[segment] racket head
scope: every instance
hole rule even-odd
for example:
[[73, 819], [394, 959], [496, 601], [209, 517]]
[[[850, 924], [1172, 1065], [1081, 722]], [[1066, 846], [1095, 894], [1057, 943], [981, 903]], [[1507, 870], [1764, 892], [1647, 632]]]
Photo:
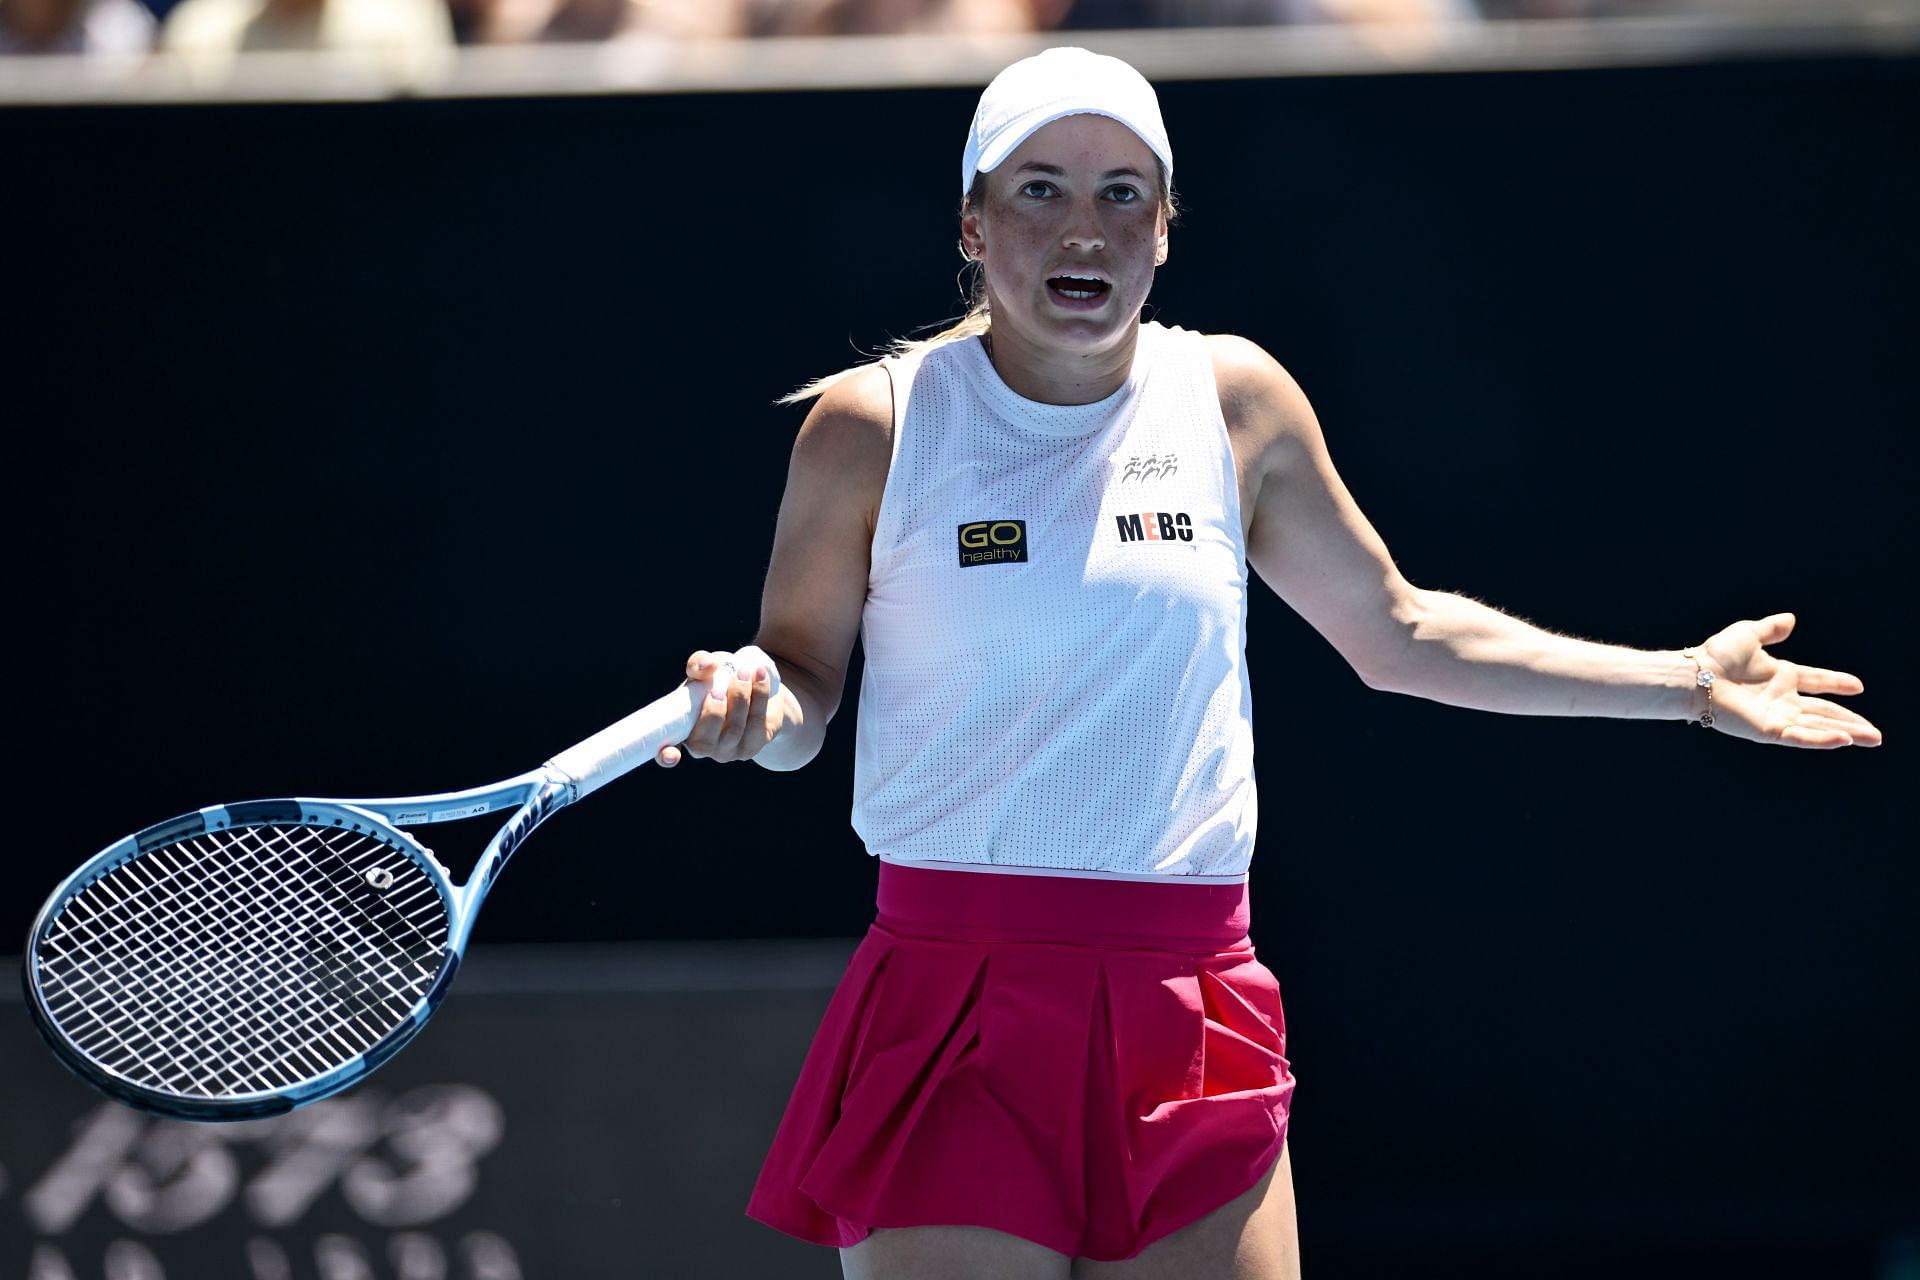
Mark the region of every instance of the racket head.
[[458, 966], [462, 901], [446, 870], [413, 838], [368, 810], [338, 801], [291, 798], [210, 807], [149, 827], [102, 850], [54, 890], [33, 923], [22, 969], [27, 1002], [37, 1029], [63, 1063], [90, 1084], [122, 1102], [156, 1114], [195, 1120], [237, 1120], [277, 1114], [347, 1088], [408, 1043], [444, 997]]

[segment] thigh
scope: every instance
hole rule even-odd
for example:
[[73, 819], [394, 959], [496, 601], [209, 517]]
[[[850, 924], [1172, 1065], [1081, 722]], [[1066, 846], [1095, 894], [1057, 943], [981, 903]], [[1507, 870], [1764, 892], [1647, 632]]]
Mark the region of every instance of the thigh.
[[976, 1226], [939, 1225], [901, 1228], [876, 1228], [860, 1244], [840, 1250], [845, 1280], [1068, 1280], [1071, 1261], [1066, 1255], [1011, 1234]]
[[1259, 1183], [1243, 1195], [1193, 1223], [1157, 1241], [1130, 1260], [1108, 1262], [1077, 1258], [1072, 1263], [1071, 1280], [1299, 1280], [1300, 1266], [1289, 1145], [1283, 1144], [1280, 1156]]

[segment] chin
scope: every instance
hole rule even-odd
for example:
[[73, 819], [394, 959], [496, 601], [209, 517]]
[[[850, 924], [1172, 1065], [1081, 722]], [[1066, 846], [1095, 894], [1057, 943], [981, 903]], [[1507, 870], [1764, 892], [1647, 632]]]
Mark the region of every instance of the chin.
[[1050, 341], [1068, 349], [1091, 352], [1104, 349], [1119, 341], [1140, 322], [1141, 306], [1137, 304], [1129, 310], [1114, 308], [1083, 315], [1065, 314], [1051, 308], [1043, 314], [1042, 329]]

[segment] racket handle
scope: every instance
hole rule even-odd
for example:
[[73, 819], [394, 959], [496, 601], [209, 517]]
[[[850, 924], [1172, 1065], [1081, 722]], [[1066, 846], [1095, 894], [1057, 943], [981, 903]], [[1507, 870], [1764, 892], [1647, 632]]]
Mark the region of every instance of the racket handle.
[[767, 669], [774, 693], [781, 687], [777, 668], [770, 657], [756, 646], [747, 646], [736, 653], [720, 652], [713, 654], [719, 665], [711, 683], [687, 683], [587, 739], [555, 755], [547, 764], [575, 781], [574, 801], [654, 758], [662, 746], [683, 741], [695, 725], [702, 703], [713, 689], [724, 690], [737, 671], [750, 674], [757, 666]]

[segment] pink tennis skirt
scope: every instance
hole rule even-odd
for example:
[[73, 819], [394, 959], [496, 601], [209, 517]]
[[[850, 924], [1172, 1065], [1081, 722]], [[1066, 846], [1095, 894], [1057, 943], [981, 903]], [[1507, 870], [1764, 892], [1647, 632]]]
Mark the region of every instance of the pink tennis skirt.
[[941, 1224], [976, 1225], [1011, 1233], [1069, 1256], [1122, 1260], [1250, 1190], [1280, 1156], [1293, 1090], [1278, 983], [1251, 946], [1247, 885], [1190, 885], [950, 870], [880, 863], [876, 917], [829, 1001], [745, 1213], [801, 1240], [844, 1249], [878, 1228]]

